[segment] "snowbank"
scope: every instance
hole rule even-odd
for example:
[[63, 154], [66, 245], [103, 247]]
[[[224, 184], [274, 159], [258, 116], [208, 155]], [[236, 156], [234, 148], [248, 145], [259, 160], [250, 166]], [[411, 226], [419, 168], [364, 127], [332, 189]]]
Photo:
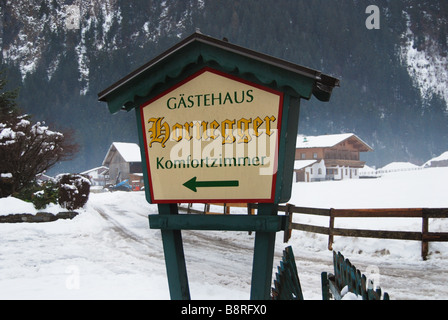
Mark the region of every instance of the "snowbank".
[[11, 196], [6, 198], [0, 198], [0, 215], [19, 214], [30, 214], [34, 215], [39, 212], [45, 212], [55, 214], [67, 211], [67, 209], [63, 208], [56, 204], [52, 204], [48, 205], [45, 209], [37, 210], [32, 203], [26, 202]]
[[[143, 192], [116, 192], [112, 193], [91, 194], [85, 209], [75, 219], [38, 224], [0, 224], [0, 299], [169, 299], [169, 293], [160, 231], [149, 229], [147, 215], [157, 213], [157, 206], [148, 204]], [[380, 282], [374, 281], [394, 299], [448, 299], [448, 245], [444, 243], [430, 243], [428, 261], [421, 261], [421, 244], [417, 241], [406, 241], [334, 237], [334, 249], [343, 253], [363, 273], [369, 266], [379, 271]], [[448, 207], [445, 185], [448, 180], [448, 168], [432, 168], [420, 170], [390, 173], [378, 179], [335, 181], [315, 183], [297, 183], [293, 185], [293, 193], [290, 203], [300, 206], [327, 208], [369, 208]], [[183, 231], [183, 238], [192, 299], [249, 299], [254, 237], [246, 232]], [[305, 299], [321, 299], [320, 272], [332, 270], [332, 254], [327, 248], [328, 236], [298, 231], [294, 231], [288, 244], [283, 243], [283, 233], [279, 232], [276, 239], [274, 267], [278, 266], [284, 247], [290, 244], [293, 248]], [[335, 220], [335, 227], [416, 231], [421, 230], [421, 219], [343, 219]], [[35, 211], [31, 205], [13, 198], [2, 198], [0, 202], [0, 213]], [[293, 221], [328, 226], [328, 218], [305, 215], [295, 215]], [[430, 232], [446, 232], [448, 228], [447, 219], [430, 219]]]
[[22, 213], [26, 213], [35, 214], [37, 211], [32, 203], [29, 203], [13, 197], [9, 197], [5, 198], [1, 198], [0, 201], [0, 215], [18, 214]]
[[448, 168], [428, 168], [423, 170], [395, 172], [385, 175], [381, 178], [375, 179], [369, 179], [334, 181], [330, 181], [315, 183], [295, 183], [293, 186], [292, 196], [290, 203], [300, 206], [323, 208], [329, 208], [348, 209], [355, 208], [359, 209], [364, 208], [441, 208], [448, 207], [448, 199], [446, 191], [446, 183], [448, 180]]
[[[446, 194], [446, 181], [448, 181], [448, 168], [430, 168], [416, 171], [403, 171], [391, 173], [377, 179], [334, 181], [315, 183], [297, 183], [293, 185], [293, 196], [289, 202], [297, 206], [321, 208], [350, 209], [379, 208], [448, 208], [448, 198]], [[370, 256], [381, 255], [392, 256], [399, 259], [419, 260], [421, 252], [421, 243], [417, 241], [384, 240], [376, 239], [335, 237], [334, 249], [346, 253], [362, 253]], [[422, 225], [421, 219], [415, 218], [337, 218], [335, 222], [335, 228], [363, 229], [401, 231], [421, 231]], [[329, 236], [313, 235], [299, 232], [293, 236], [299, 237], [296, 242], [311, 248], [325, 250]], [[294, 215], [295, 221], [313, 225], [318, 225], [328, 227], [329, 221], [328, 217], [320, 217], [308, 215]], [[448, 219], [430, 219], [430, 232], [446, 232], [448, 228]], [[441, 258], [448, 259], [448, 243], [430, 243], [430, 250]]]

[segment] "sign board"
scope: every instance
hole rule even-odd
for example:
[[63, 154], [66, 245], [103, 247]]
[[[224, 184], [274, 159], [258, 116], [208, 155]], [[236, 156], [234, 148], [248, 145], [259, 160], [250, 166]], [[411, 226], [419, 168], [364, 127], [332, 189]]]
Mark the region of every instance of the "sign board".
[[283, 93], [210, 68], [206, 67], [181, 82], [143, 104], [140, 109], [147, 171], [151, 199], [151, 203], [212, 202], [270, 203], [274, 202], [280, 132], [282, 119]]
[[[137, 113], [140, 146], [142, 153], [147, 201], [158, 204], [159, 214], [149, 216], [150, 228], [161, 229], [171, 299], [190, 299], [189, 288], [181, 230], [236, 230], [256, 231], [254, 250], [251, 293], [251, 299], [269, 299], [270, 294], [276, 231], [287, 229], [285, 216], [277, 216], [277, 204], [288, 201], [290, 195], [301, 98], [310, 99], [312, 95], [322, 101], [329, 101], [333, 88], [339, 85], [339, 80], [311, 69], [198, 33], [194, 33], [98, 94], [100, 101], [107, 102], [110, 113], [135, 109]], [[259, 203], [257, 215], [178, 215], [179, 202], [214, 203]], [[222, 70], [233, 70], [231, 75]]]

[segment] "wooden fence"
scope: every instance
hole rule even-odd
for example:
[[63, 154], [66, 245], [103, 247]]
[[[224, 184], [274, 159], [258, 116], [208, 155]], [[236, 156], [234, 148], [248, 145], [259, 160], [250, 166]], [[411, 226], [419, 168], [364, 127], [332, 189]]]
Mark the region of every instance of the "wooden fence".
[[[298, 207], [289, 204], [279, 206], [278, 210], [287, 214], [289, 221], [289, 228], [285, 232], [284, 242], [288, 242], [292, 230], [297, 230], [327, 235], [329, 236], [328, 244], [328, 248], [331, 252], [334, 239], [334, 236], [356, 237], [386, 239], [405, 240], [421, 241], [421, 254], [423, 259], [426, 260], [428, 253], [428, 248], [429, 242], [448, 242], [448, 232], [429, 232], [429, 219], [438, 218], [448, 218], [448, 208], [436, 209], [419, 208], [401, 209], [322, 209], [314, 208]], [[336, 218], [416, 218], [421, 219], [422, 223], [421, 232], [405, 231], [367, 230], [351, 229], [334, 228]], [[293, 223], [293, 214], [306, 214], [311, 215], [324, 216], [329, 218], [329, 226], [325, 227], [298, 223]], [[250, 204], [249, 209], [257, 206]]]
[[304, 300], [296, 265], [294, 256], [293, 251], [291, 245], [283, 251], [283, 256], [279, 266], [278, 266], [274, 281], [274, 286], [271, 290], [272, 295], [271, 296], [272, 300]]
[[[332, 299], [337, 300], [343, 299], [346, 293], [350, 292], [356, 295], [357, 299], [368, 300], [390, 300], [388, 293], [382, 294], [382, 290], [378, 287], [374, 288], [373, 280], [369, 279], [363, 274], [347, 259], [339, 252], [337, 253], [333, 251], [333, 258], [334, 274], [325, 272], [321, 273], [322, 300], [328, 300]], [[271, 289], [271, 300], [304, 300], [292, 247], [290, 246], [283, 251], [282, 259], [275, 275], [274, 285]]]
[[[448, 242], [448, 232], [429, 232], [429, 219], [440, 218], [448, 218], [448, 208], [435, 209], [421, 208], [397, 209], [326, 209], [299, 207], [289, 204], [278, 206], [278, 211], [286, 214], [288, 218], [288, 226], [284, 236], [285, 244], [290, 239], [292, 230], [297, 230], [321, 234], [329, 236], [328, 243], [328, 250], [333, 250], [333, 246], [334, 236], [386, 239], [404, 240], [421, 241], [421, 255], [424, 260], [427, 259], [429, 242]], [[421, 219], [422, 226], [421, 231], [396, 231], [374, 230], [347, 229], [337, 228], [334, 227], [336, 218], [414, 218]], [[329, 218], [329, 226], [327, 227], [298, 223], [293, 222], [293, 214], [301, 214], [323, 216]], [[218, 205], [223, 205], [223, 214], [229, 214], [229, 208], [234, 207], [247, 207], [248, 214], [254, 215], [254, 209], [257, 209], [257, 204], [238, 205], [232, 204], [215, 204]], [[210, 212], [210, 206], [206, 203], [203, 211], [195, 210], [191, 208], [191, 204], [188, 205], [187, 213], [193, 212], [198, 213], [215, 214], [219, 212]]]
[[382, 294], [381, 288], [378, 287], [374, 290], [374, 283], [363, 274], [354, 266], [339, 252], [337, 253], [333, 251], [333, 256], [334, 274], [329, 274], [326, 272], [322, 272], [321, 276], [322, 288], [322, 296], [323, 300], [328, 300], [332, 297], [336, 300], [341, 300], [343, 296], [343, 290], [347, 285], [348, 292], [351, 292], [362, 298], [362, 300], [390, 300], [388, 293]]

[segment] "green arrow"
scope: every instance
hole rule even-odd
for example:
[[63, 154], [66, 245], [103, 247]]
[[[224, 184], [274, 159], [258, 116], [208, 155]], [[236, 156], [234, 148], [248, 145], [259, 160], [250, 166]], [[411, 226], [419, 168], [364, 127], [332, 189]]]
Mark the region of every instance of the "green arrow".
[[195, 192], [197, 192], [197, 188], [205, 188], [224, 187], [237, 187], [239, 186], [239, 182], [238, 180], [222, 181], [197, 181], [197, 177], [193, 177], [193, 178], [184, 183], [183, 185], [189, 189]]

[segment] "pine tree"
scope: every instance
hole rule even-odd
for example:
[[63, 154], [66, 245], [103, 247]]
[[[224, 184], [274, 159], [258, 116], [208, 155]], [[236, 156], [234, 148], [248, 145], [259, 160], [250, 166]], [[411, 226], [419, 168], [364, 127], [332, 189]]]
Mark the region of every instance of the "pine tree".
[[18, 95], [18, 89], [10, 91], [6, 90], [7, 81], [5, 77], [3, 77], [3, 72], [0, 72], [0, 124], [9, 116], [17, 114], [18, 110], [17, 108], [16, 99]]

